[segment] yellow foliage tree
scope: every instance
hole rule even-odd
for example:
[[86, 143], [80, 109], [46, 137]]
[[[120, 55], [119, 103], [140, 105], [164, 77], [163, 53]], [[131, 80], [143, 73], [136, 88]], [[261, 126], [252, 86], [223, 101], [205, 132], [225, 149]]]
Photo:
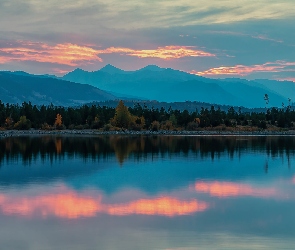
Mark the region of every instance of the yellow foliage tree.
[[62, 116], [59, 114], [57, 114], [54, 125], [55, 128], [59, 129], [63, 129], [64, 127], [64, 125], [62, 123]]
[[121, 100], [115, 110], [115, 114], [114, 118], [112, 118], [111, 122], [114, 126], [122, 128], [128, 128], [130, 124], [132, 121], [132, 116], [128, 109], [124, 104], [122, 100]]

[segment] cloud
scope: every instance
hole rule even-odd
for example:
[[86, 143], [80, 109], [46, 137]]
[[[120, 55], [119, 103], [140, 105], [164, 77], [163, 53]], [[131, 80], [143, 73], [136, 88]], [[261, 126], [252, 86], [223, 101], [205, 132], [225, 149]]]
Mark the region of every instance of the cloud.
[[209, 182], [205, 182], [201, 181], [203, 182], [196, 182], [194, 187], [197, 192], [207, 193], [211, 195], [210, 196], [222, 198], [231, 197], [249, 196], [254, 197], [273, 197], [277, 195], [277, 193], [276, 189], [272, 188], [257, 188], [247, 184], [242, 184], [230, 182], [221, 182], [217, 181]]
[[195, 74], [203, 76], [227, 75], [231, 75], [244, 76], [254, 73], [261, 72], [295, 72], [295, 62], [277, 61], [275, 62], [268, 62], [263, 64], [257, 65], [252, 65], [248, 66], [244, 65], [226, 66], [217, 67], [213, 68], [203, 71], [191, 71], [192, 74]]
[[295, 13], [293, 0], [286, 0], [276, 1], [262, 0], [258, 1], [250, 0], [238, 0], [234, 1], [228, 0], [183, 0], [179, 2], [168, 0], [160, 0], [151, 2], [142, 0], [134, 1], [128, 1], [112, 0], [108, 1], [98, 0], [79, 0], [75, 1], [65, 0], [61, 2], [57, 0], [46, 1], [34, 0], [23, 1], [19, 0], [1, 0], [2, 4], [0, 10], [1, 21], [3, 30], [7, 30], [22, 31], [23, 29], [30, 30], [41, 31], [45, 28], [51, 31], [60, 31], [67, 30], [71, 32], [85, 30], [94, 32], [96, 28], [115, 29], [123, 29], [128, 30], [142, 28], [168, 27], [177, 26], [183, 26], [200, 24], [225, 23], [234, 23], [249, 20], [282, 19], [293, 18]]
[[187, 57], [211, 57], [216, 55], [201, 50], [197, 50], [196, 47], [190, 46], [169, 46], [159, 47], [155, 49], [141, 49], [143, 50], [120, 47], [112, 47], [104, 49], [96, 49], [89, 46], [67, 43], [52, 45], [44, 43], [40, 43], [24, 41], [17, 41], [16, 44], [1, 45], [0, 50], [0, 63], [6, 63], [12, 61], [32, 61], [46, 63], [52, 63], [62, 65], [75, 66], [94, 63], [92, 62], [102, 62], [101, 54], [116, 54], [141, 58], [157, 58], [165, 60], [176, 59]]
[[173, 59], [177, 59], [185, 57], [212, 57], [216, 55], [204, 51], [198, 50], [196, 50], [194, 46], [165, 46], [163, 47], [159, 47], [156, 49], [149, 49], [137, 50], [126, 48], [117, 48], [113, 47], [102, 50], [98, 53], [104, 54], [113, 53], [118, 53], [141, 58], [158, 58], [166, 60]]
[[16, 45], [12, 47], [8, 47], [10, 46], [0, 48], [0, 63], [5, 63], [11, 61], [33, 61], [45, 63], [53, 63], [63, 65], [76, 66], [80, 64], [89, 63], [96, 61], [103, 61], [97, 54], [97, 50], [89, 47], [68, 43], [61, 44], [57, 44], [52, 46], [44, 43], [28, 42], [22, 41], [18, 41]]
[[218, 34], [228, 36], [245, 37], [250, 37], [255, 39], [269, 41], [277, 43], [283, 43], [284, 41], [280, 39], [276, 39], [268, 37], [267, 35], [261, 34], [254, 34], [256, 35], [241, 32], [233, 31], [216, 31], [212, 30], [214, 31], [208, 31], [205, 33], [212, 34]]

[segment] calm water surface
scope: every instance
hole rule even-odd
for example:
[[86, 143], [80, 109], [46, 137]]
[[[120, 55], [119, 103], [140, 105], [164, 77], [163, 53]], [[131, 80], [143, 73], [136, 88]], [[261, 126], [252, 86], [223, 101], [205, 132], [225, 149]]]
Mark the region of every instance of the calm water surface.
[[124, 249], [295, 249], [295, 191], [295, 137], [200, 137], [192, 136], [126, 137], [122, 136], [100, 137], [22, 137], [0, 139], [0, 239], [1, 249]]

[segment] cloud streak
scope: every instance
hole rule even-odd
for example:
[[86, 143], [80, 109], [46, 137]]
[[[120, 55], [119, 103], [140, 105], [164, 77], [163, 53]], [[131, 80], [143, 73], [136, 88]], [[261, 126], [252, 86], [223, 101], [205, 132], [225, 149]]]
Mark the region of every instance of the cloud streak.
[[295, 62], [277, 61], [275, 62], [269, 62], [262, 64], [246, 66], [246, 65], [224, 66], [212, 68], [204, 71], [191, 71], [192, 74], [195, 74], [203, 76], [210, 76], [229, 75], [246, 76], [252, 74], [252, 73], [263, 72], [295, 72]]
[[89, 63], [95, 61], [103, 61], [97, 54], [97, 50], [85, 46], [81, 46], [74, 44], [69, 43], [59, 44], [52, 46], [43, 43], [25, 42], [18, 42], [20, 46], [12, 47], [5, 47], [0, 48], [0, 63], [5, 63], [11, 61], [32, 61], [46, 63], [53, 63], [62, 65], [75, 66], [85, 63]]
[[106, 54], [117, 54], [121, 55], [142, 58], [157, 58], [165, 60], [178, 59], [185, 57], [212, 57], [216, 55], [201, 50], [197, 50], [195, 46], [170, 46], [158, 47], [155, 49], [135, 49], [120, 47], [112, 47], [104, 49], [96, 49], [89, 46], [83, 46], [75, 44], [67, 43], [52, 45], [42, 43], [18, 41], [14, 46], [4, 46], [0, 47], [0, 63], [6, 63], [12, 61], [32, 61], [44, 63], [49, 63], [72, 66], [79, 66], [85, 64], [90, 64], [96, 62], [101, 62], [104, 60], [99, 56]]
[[[158, 27], [160, 23], [162, 27], [181, 26], [201, 24], [224, 23], [232, 23], [250, 20], [281, 19], [294, 18], [295, 12], [292, 0], [281, 0], [281, 2], [265, 0], [256, 1], [252, 0], [238, 0], [234, 1], [226, 0], [213, 0], [209, 1], [203, 0], [183, 0], [179, 2], [168, 0], [159, 0], [152, 3], [143, 0], [135, 1], [128, 1], [112, 0], [108, 1], [96, 0], [82, 0], [74, 1], [66, 0], [61, 2], [56, 0], [47, 1], [35, 0], [22, 1], [20, 0], [3, 0], [0, 9], [0, 17], [3, 17], [3, 28], [9, 30], [5, 24], [10, 22], [14, 30], [41, 30], [45, 27], [52, 31], [68, 30], [72, 32], [74, 30], [83, 28], [88, 29], [89, 24], [93, 24], [92, 31], [95, 26], [110, 29], [124, 29], [153, 28]], [[12, 16], [19, 15], [17, 20]]]

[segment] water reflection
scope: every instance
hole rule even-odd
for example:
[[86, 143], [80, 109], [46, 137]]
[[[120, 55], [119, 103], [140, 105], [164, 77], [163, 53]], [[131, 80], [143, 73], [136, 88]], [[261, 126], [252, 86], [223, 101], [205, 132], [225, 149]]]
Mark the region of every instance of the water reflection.
[[[177, 154], [181, 153], [186, 154], [193, 152], [199, 154], [201, 158], [209, 158], [214, 159], [226, 154], [232, 158], [236, 156], [240, 157], [245, 151], [260, 152], [264, 152], [269, 156], [273, 157], [284, 156], [290, 161], [290, 156], [294, 156], [295, 150], [295, 138], [290, 136], [288, 137], [276, 136], [236, 137], [234, 136], [230, 137], [214, 136], [210, 137], [176, 136], [152, 136], [148, 137], [144, 136], [98, 136], [93, 138], [89, 137], [64, 137], [45, 136], [41, 137], [13, 137], [0, 140], [0, 165], [5, 160], [21, 158], [24, 162], [29, 163], [39, 155], [44, 160], [48, 158], [52, 160], [57, 157], [78, 155], [85, 159], [94, 159], [105, 158], [111, 155], [115, 154], [118, 161], [122, 166], [126, 159], [132, 155], [136, 158], [147, 157], [147, 154], [160, 154], [162, 157], [166, 153], [170, 153]], [[267, 161], [264, 166], [267, 170]]]
[[266, 188], [254, 187], [248, 184], [235, 183], [231, 182], [218, 182], [220, 181], [208, 182], [201, 181], [195, 183], [195, 190], [198, 192], [208, 193], [210, 196], [222, 198], [229, 197], [249, 196], [256, 197], [279, 197], [279, 194], [277, 188], [272, 187], [270, 188]]
[[[52, 217], [52, 216], [61, 218], [72, 219], [76, 219], [82, 217], [95, 217], [98, 213], [102, 213], [115, 216], [140, 215], [157, 215], [170, 217], [187, 215], [205, 211], [210, 206], [205, 202], [199, 201], [195, 199], [183, 200], [175, 197], [163, 196], [148, 198], [142, 198], [125, 202], [108, 204], [103, 201], [105, 198], [101, 193], [81, 193], [64, 187], [60, 189], [53, 190], [49, 193], [34, 195], [27, 195], [28, 190], [26, 190], [25, 194], [19, 194], [0, 195], [0, 212], [6, 215], [14, 215], [33, 218], [40, 216], [43, 218]], [[34, 188], [39, 189], [36, 186]]]
[[[1, 224], [5, 230], [0, 228], [0, 241], [4, 249], [20, 249], [25, 244], [28, 249], [34, 249], [33, 244], [37, 244], [36, 249], [47, 248], [49, 242], [57, 249], [96, 249], [98, 245], [103, 249], [272, 249], [288, 249], [295, 244], [294, 235], [295, 171], [292, 167], [294, 163], [295, 137], [206, 137], [180, 136], [132, 137], [118, 136], [78, 137], [45, 136], [8, 138], [0, 140], [0, 214]], [[18, 245], [10, 235], [15, 235], [23, 241]]]

